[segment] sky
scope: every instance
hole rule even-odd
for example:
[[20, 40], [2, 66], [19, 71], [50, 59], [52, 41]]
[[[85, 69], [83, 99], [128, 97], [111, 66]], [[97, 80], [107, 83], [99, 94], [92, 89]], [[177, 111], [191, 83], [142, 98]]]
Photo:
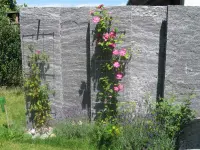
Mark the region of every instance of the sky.
[[185, 0], [185, 6], [200, 6], [200, 0]]
[[29, 7], [33, 6], [50, 7], [65, 7], [70, 6], [68, 7], [75, 6], [79, 7], [84, 6], [96, 6], [100, 4], [104, 4], [106, 6], [125, 6], [128, 0], [17, 0], [17, 4], [22, 4], [26, 3]]
[[[75, 6], [79, 7], [84, 6], [96, 6], [100, 4], [104, 4], [106, 6], [125, 6], [128, 0], [17, 0], [18, 5], [19, 4], [23, 4], [25, 3], [29, 5], [27, 6], [33, 7], [33, 6], [50, 7], [65, 7], [70, 6], [68, 7]], [[185, 2], [185, 6], [200, 6], [200, 0], [184, 0]]]

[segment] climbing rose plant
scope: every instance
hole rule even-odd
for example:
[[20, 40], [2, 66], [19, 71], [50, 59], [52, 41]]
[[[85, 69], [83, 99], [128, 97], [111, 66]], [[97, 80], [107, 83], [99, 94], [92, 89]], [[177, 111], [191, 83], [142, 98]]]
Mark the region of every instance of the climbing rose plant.
[[45, 71], [45, 68], [48, 68], [48, 61], [49, 57], [45, 53], [40, 51], [41, 50], [36, 50], [34, 53], [33, 47], [30, 46], [29, 48], [32, 53], [28, 57], [28, 62], [29, 70], [28, 74], [25, 79], [25, 83], [24, 85], [26, 93], [27, 98], [27, 102], [29, 103], [28, 113], [29, 111], [30, 116], [33, 121], [33, 126], [36, 128], [40, 128], [47, 125], [47, 123], [51, 117], [50, 115], [51, 107], [50, 109], [49, 95], [48, 97], [50, 90], [49, 92], [48, 84], [46, 83], [42, 83], [42, 79], [41, 79]]
[[99, 55], [95, 58], [101, 60], [102, 60], [100, 66], [101, 76], [99, 80], [99, 89], [100, 89], [97, 95], [97, 100], [98, 100], [105, 104], [105, 108], [103, 112], [104, 116], [106, 116], [105, 118], [114, 121], [117, 116], [117, 107], [119, 92], [124, 90], [124, 86], [121, 82], [121, 81], [125, 75], [125, 67], [126, 63], [130, 58], [130, 54], [128, 50], [124, 47], [120, 47], [120, 43], [122, 43], [124, 34], [120, 34], [118, 30], [118, 28], [113, 28], [113, 23], [111, 23], [115, 20], [110, 15], [111, 13], [103, 6], [105, 5], [99, 5], [95, 10], [91, 10], [90, 13], [93, 22], [96, 26], [94, 34], [94, 40], [96, 43], [96, 48], [99, 52], [98, 53]]

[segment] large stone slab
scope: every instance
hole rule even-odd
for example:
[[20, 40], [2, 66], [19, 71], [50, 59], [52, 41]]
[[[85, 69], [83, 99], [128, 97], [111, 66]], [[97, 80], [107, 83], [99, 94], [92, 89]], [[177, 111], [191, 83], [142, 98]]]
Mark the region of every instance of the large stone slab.
[[88, 49], [87, 48], [87, 35], [88, 23], [89, 19], [88, 16], [89, 12], [89, 8], [84, 7], [80, 8], [61, 8], [61, 43], [62, 55], [61, 60], [62, 58], [62, 68], [63, 90], [63, 97], [64, 101], [63, 106], [63, 110], [64, 118], [77, 118], [75, 119], [83, 118], [87, 118], [87, 111], [90, 106], [90, 102], [88, 90], [88, 80], [87, 70], [89, 66], [87, 66], [87, 60], [90, 58], [87, 58]]
[[[90, 23], [89, 10], [94, 8], [82, 7], [84, 8], [25, 8], [21, 10], [21, 35], [36, 34], [38, 25], [38, 19], [41, 19], [40, 33], [50, 33], [54, 32], [54, 36], [48, 36], [44, 38], [41, 35], [37, 41], [35, 37], [29, 36], [31, 37], [22, 38], [22, 45], [23, 55], [27, 56], [28, 54], [26, 50], [29, 44], [33, 43], [37, 49], [44, 50], [50, 55], [51, 68], [48, 73], [55, 75], [55, 78], [47, 77], [55, 91], [55, 96], [52, 100], [52, 106], [56, 119], [81, 118], [86, 118], [89, 113], [90, 101], [95, 102], [97, 93], [96, 84], [98, 81], [97, 71], [93, 61], [95, 50], [95, 45], [92, 44], [92, 30], [94, 30], [94, 24]], [[117, 21], [112, 22], [114, 26], [119, 28], [119, 31], [125, 32], [124, 44], [117, 45], [117, 49], [124, 48], [131, 49], [133, 55], [131, 60], [126, 67], [126, 74], [122, 82], [125, 86], [124, 91], [120, 92], [120, 96], [119, 100], [123, 102], [132, 102], [136, 103], [137, 112], [144, 113], [145, 105], [145, 100], [156, 99], [158, 72], [159, 51], [164, 47], [163, 42], [164, 38], [163, 33], [163, 22], [166, 22], [166, 7], [130, 6], [126, 7], [112, 7], [108, 8], [112, 15]], [[23, 58], [24, 66], [24, 71], [26, 67], [26, 57]]]
[[[126, 101], [129, 106], [131, 104], [128, 102], [134, 102], [136, 105], [136, 113], [144, 113], [145, 109], [145, 100], [149, 100], [151, 99], [156, 100], [157, 91], [158, 71], [159, 51], [161, 51], [164, 38], [166, 38], [162, 36], [164, 31], [166, 30], [162, 30], [163, 22], [166, 23], [166, 19], [167, 7], [163, 7], [134, 6], [128, 7], [114, 7], [107, 9], [111, 12], [111, 16], [117, 20], [113, 25], [119, 28], [119, 31], [125, 31], [125, 37], [123, 45], [118, 45], [117, 48], [121, 48], [124, 47], [128, 49], [130, 48], [132, 52], [132, 57], [130, 61], [126, 67], [126, 74], [122, 82], [125, 86], [124, 91], [120, 92], [120, 96], [119, 100], [126, 103]], [[91, 97], [92, 103], [95, 103], [98, 83], [98, 72], [97, 68], [91, 67], [93, 72], [91, 88]], [[95, 25], [91, 23], [91, 60], [95, 54], [95, 44], [92, 43], [92, 35]], [[91, 66], [97, 66], [96, 62], [92, 62]], [[95, 105], [92, 106], [95, 107]]]
[[[96, 59], [96, 55], [98, 57], [99, 50], [97, 48], [96, 50], [96, 45], [94, 41], [93, 43], [93, 36], [94, 32], [93, 32], [95, 28], [95, 24], [92, 22], [92, 18], [90, 16], [90, 25], [91, 23], [90, 30], [90, 48], [91, 68], [91, 93], [92, 113], [92, 118], [94, 118], [98, 109], [102, 106], [97, 100], [96, 95], [98, 92], [98, 83], [100, 76], [100, 72], [101, 72], [99, 68], [100, 63], [107, 61], [109, 60], [100, 60]], [[111, 30], [117, 27], [120, 32], [119, 34], [123, 34], [125, 33], [124, 43], [122, 44], [117, 44], [116, 49], [124, 48], [131, 49], [131, 13], [132, 7], [109, 7], [108, 10], [113, 18], [112, 24], [112, 28]], [[120, 92], [121, 97], [120, 97], [119, 101], [124, 101], [126, 95], [125, 90], [122, 92]], [[122, 84], [126, 83], [124, 82], [128, 83], [127, 76], [128, 76], [127, 73], [124, 79], [123, 78]], [[91, 10], [95, 8], [90, 8]]]
[[[26, 8], [20, 9], [20, 21], [21, 43], [22, 55], [23, 67], [26, 72], [28, 67], [27, 64], [27, 57], [30, 53], [28, 49], [28, 45], [33, 45], [35, 50], [40, 50], [46, 52], [50, 57], [49, 64], [50, 62], [50, 67], [48, 71], [47, 72], [46, 81], [48, 81], [50, 85], [50, 89], [54, 90], [55, 91], [55, 95], [50, 95], [50, 97], [52, 108], [52, 114], [53, 118], [57, 119], [61, 119], [63, 115], [62, 114], [62, 100], [63, 102], [62, 86], [61, 59], [60, 32], [60, 8], [28, 8], [30, 7]], [[47, 35], [39, 35], [38, 39], [37, 40], [38, 20], [40, 20], [40, 27], [39, 34], [46, 34], [53, 33], [55, 34]], [[29, 35], [34, 35], [32, 36]]]
[[200, 100], [199, 102], [200, 94], [200, 50], [199, 52], [200, 46], [199, 42], [200, 40], [200, 7], [192, 7], [172, 6], [168, 6], [168, 28], [167, 43], [166, 64], [166, 68], [165, 95], [167, 96], [171, 94], [176, 94], [180, 101], [188, 94], [193, 93], [197, 96], [192, 101], [192, 108], [197, 111], [197, 116], [200, 116]]
[[146, 102], [152, 101], [156, 102], [157, 90], [158, 75], [159, 61], [160, 57], [159, 53], [162, 53], [164, 47], [165, 41], [165, 36], [162, 35], [165, 34], [165, 27], [166, 19], [167, 7], [159, 7], [137, 6], [133, 6], [131, 16], [131, 36], [133, 56], [128, 66], [128, 70], [129, 74], [128, 75], [129, 81], [127, 87], [128, 101], [136, 101], [136, 111], [140, 114], [145, 114], [146, 108]]

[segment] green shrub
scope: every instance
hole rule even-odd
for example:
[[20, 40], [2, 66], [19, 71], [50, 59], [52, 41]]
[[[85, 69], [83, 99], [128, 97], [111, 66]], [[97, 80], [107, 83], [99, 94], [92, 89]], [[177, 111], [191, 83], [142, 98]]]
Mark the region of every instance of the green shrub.
[[[118, 126], [114, 129], [119, 129], [119, 135], [112, 134], [112, 130], [113, 124], [103, 124], [95, 126], [95, 131], [94, 129], [92, 140], [93, 138], [93, 143], [96, 143], [96, 147], [102, 150], [106, 149], [115, 150], [121, 150], [125, 149], [128, 150], [147, 149], [152, 150], [156, 149], [163, 150], [172, 150], [177, 148], [176, 141], [181, 131], [194, 117], [194, 111], [191, 110], [190, 105], [190, 99], [193, 97], [190, 97], [182, 101], [182, 103], [175, 102], [175, 97], [171, 97], [170, 99], [162, 99], [158, 104], [157, 102], [154, 106], [149, 104], [146, 106], [147, 108], [148, 115], [144, 117], [145, 116], [138, 116], [133, 118], [128, 115], [125, 119], [121, 118], [118, 120]], [[127, 114], [122, 114], [125, 115]]]
[[0, 15], [0, 71], [0, 86], [5, 85], [18, 85], [21, 83], [22, 69], [21, 55], [20, 44], [19, 27], [16, 25], [11, 25], [8, 18], [2, 15]]
[[[113, 130], [113, 124], [97, 125], [92, 133], [91, 140], [93, 144], [96, 143], [95, 146], [100, 150], [138, 150], [145, 149], [152, 150], [156, 149], [163, 150], [172, 150], [175, 148], [175, 144], [173, 139], [169, 137], [167, 133], [166, 133], [164, 129], [163, 131], [159, 124], [156, 123], [155, 119], [149, 118], [136, 117], [130, 124], [127, 124], [121, 127], [117, 126]], [[118, 131], [120, 132], [115, 132]]]
[[166, 132], [162, 130], [158, 124], [154, 121], [147, 118], [142, 118], [140, 117], [136, 119], [130, 125], [126, 125], [123, 129], [123, 136], [121, 140], [122, 140], [123, 145], [123, 149], [129, 150], [146, 149], [150, 149], [155, 150], [153, 149], [166, 150], [173, 150], [175, 146], [174, 140], [169, 137], [166, 133]]
[[91, 136], [92, 137], [91, 139], [92, 143], [95, 143], [95, 146], [99, 149], [103, 150], [112, 149], [117, 149], [121, 146], [120, 141], [121, 135], [122, 137], [121, 131], [122, 131], [120, 126], [116, 124], [115, 126], [113, 123], [103, 122], [105, 123], [97, 124], [96, 122], [95, 127]]
[[159, 122], [162, 126], [162, 127], [170, 137], [176, 139], [183, 128], [195, 117], [194, 112], [190, 107], [191, 101], [190, 103], [190, 99], [193, 97], [191, 96], [188, 97], [181, 102], [177, 102], [176, 98], [174, 97], [169, 98], [171, 99], [162, 99], [161, 102], [157, 103], [156, 108], [154, 111], [157, 117], [157, 122]]

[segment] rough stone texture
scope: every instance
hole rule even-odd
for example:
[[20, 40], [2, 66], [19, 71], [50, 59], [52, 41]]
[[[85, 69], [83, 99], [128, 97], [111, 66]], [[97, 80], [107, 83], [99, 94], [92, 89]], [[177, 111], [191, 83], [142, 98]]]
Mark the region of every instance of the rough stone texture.
[[[51, 69], [47, 72], [50, 74], [54, 74], [56, 78], [47, 77], [57, 96], [52, 97], [52, 107], [55, 118], [60, 119], [83, 117], [86, 117], [87, 110], [90, 106], [90, 90], [91, 94], [92, 107], [94, 107], [93, 101], [95, 103], [97, 90], [95, 88], [95, 81], [94, 74], [99, 74], [95, 70], [93, 62], [90, 62], [94, 55], [95, 47], [92, 43], [92, 30], [94, 30], [94, 23], [89, 26], [88, 22], [91, 18], [89, 17], [88, 13], [91, 8], [84, 7], [82, 8], [23, 8], [20, 13], [21, 35], [26, 34], [36, 34], [37, 30], [37, 19], [41, 19], [40, 33], [55, 33], [55, 37], [47, 36], [43, 37], [41, 35], [37, 41], [35, 37], [26, 37], [22, 38], [22, 49], [25, 57], [28, 53], [26, 50], [29, 43], [34, 44], [36, 49], [41, 49], [47, 51], [51, 58]], [[156, 95], [158, 72], [158, 56], [160, 48], [160, 44], [161, 40], [160, 35], [162, 23], [166, 20], [166, 7], [150, 7], [144, 6], [140, 7], [136, 6], [131, 6], [127, 7], [111, 7], [109, 10], [114, 18], [116, 18], [116, 22], [113, 22], [114, 26], [118, 27], [120, 31], [125, 33], [124, 43], [117, 48], [130, 48], [133, 52], [133, 56], [126, 69], [126, 75], [122, 82], [125, 86], [124, 91], [120, 93], [120, 101], [127, 102], [135, 102], [137, 107], [137, 112], [144, 113], [145, 104], [145, 100], [156, 99]], [[23, 58], [24, 66], [24, 70], [26, 67], [26, 57]], [[90, 76], [92, 79], [92, 83], [90, 83]], [[93, 69], [90, 71], [90, 64]]]
[[[158, 75], [158, 56], [160, 48], [161, 42], [160, 34], [163, 21], [166, 21], [166, 16], [167, 8], [165, 7], [131, 6], [133, 7], [113, 7], [108, 9], [111, 13], [114, 19], [115, 17], [118, 22], [114, 22], [114, 26], [118, 27], [121, 32], [125, 31], [125, 36], [124, 43], [116, 48], [121, 48], [123, 47], [131, 49], [133, 55], [131, 60], [128, 64], [126, 68], [126, 75], [122, 82], [125, 86], [124, 92], [120, 92], [120, 100], [130, 105], [129, 101], [130, 102], [135, 102], [136, 106], [136, 112], [144, 113], [145, 109], [145, 100], [156, 100], [156, 96]], [[96, 77], [97, 79], [92, 80], [91, 97], [92, 103], [92, 107], [95, 107], [96, 95], [98, 91], [95, 84], [98, 77]], [[95, 44], [92, 43], [92, 37], [91, 40], [91, 58], [93, 57], [95, 49]], [[91, 21], [91, 36], [95, 27]], [[98, 70], [92, 70], [94, 74], [98, 74]], [[95, 110], [93, 110], [94, 115], [95, 114]]]
[[[197, 111], [197, 118], [200, 114], [200, 103], [199, 99], [200, 97], [199, 93], [200, 89], [200, 64], [199, 66], [200, 50], [199, 52], [200, 47], [199, 43], [200, 39], [200, 7], [189, 7], [173, 6], [169, 6], [168, 11], [168, 27], [166, 59], [166, 72], [165, 89], [165, 93], [166, 97], [172, 94], [176, 94], [180, 102], [187, 94], [194, 93], [197, 97], [191, 100], [192, 104], [191, 107]], [[199, 130], [200, 124], [199, 120], [195, 120], [187, 127], [186, 127], [180, 137], [180, 149], [200, 149], [200, 139], [199, 135], [200, 129]]]
[[161, 51], [161, 47], [163, 43], [163, 39], [161, 31], [163, 24], [166, 20], [167, 7], [162, 7], [134, 6], [132, 7], [131, 20], [131, 31], [132, 35], [131, 38], [132, 44], [133, 56], [129, 65], [129, 70], [128, 68], [129, 74], [128, 78], [129, 83], [127, 87], [129, 98], [132, 101], [136, 101], [136, 111], [144, 115], [146, 107], [145, 101], [156, 101], [156, 96], [158, 76], [158, 71], [159, 51]]
[[[56, 77], [50, 76], [46, 76], [46, 80], [49, 81], [50, 87], [52, 89], [55, 91], [55, 96], [51, 95], [50, 94], [52, 106], [52, 114], [54, 118], [58, 119], [62, 118], [63, 114], [62, 109], [63, 100], [62, 75], [61, 69], [62, 60], [61, 62], [60, 29], [60, 8], [23, 8], [20, 12], [20, 21], [21, 37], [23, 57], [23, 67], [25, 71], [27, 67], [27, 57], [30, 52], [29, 53], [28, 47], [29, 45], [33, 45], [35, 49], [35, 50], [39, 50], [44, 51], [50, 56], [50, 68], [47, 73], [51, 75], [54, 75]], [[40, 34], [45, 33], [45, 34], [54, 32], [54, 36], [51, 35], [47, 36], [39, 36], [39, 38], [37, 41], [36, 38], [37, 30], [38, 26], [38, 22], [37, 18], [41, 20], [40, 25]], [[24, 37], [22, 36], [25, 35], [30, 35], [35, 34], [34, 36]]]
[[61, 35], [62, 63], [62, 67], [63, 89], [64, 98], [63, 109], [64, 118], [87, 118], [87, 111], [86, 111], [89, 106], [90, 102], [88, 101], [87, 88], [87, 50], [86, 43], [88, 23], [89, 18], [88, 17], [89, 8], [84, 7], [82, 8], [61, 8]]
[[[200, 105], [199, 99], [200, 83], [200, 65], [198, 65], [200, 54], [199, 48], [200, 34], [200, 7], [169, 6], [167, 15], [167, 7], [129, 6], [123, 7], [114, 7], [108, 8], [114, 18], [119, 21], [114, 23], [122, 32], [125, 31], [125, 36], [124, 43], [116, 48], [130, 48], [133, 52], [133, 56], [126, 69], [126, 75], [122, 82], [125, 86], [124, 92], [119, 92], [121, 96], [119, 100], [122, 102], [132, 102], [136, 103], [136, 113], [145, 114], [145, 100], [155, 100], [164, 93], [164, 77], [165, 79], [165, 93], [166, 97], [172, 94], [177, 94], [180, 100], [188, 93], [192, 92], [196, 94], [196, 98], [192, 100], [192, 108], [197, 111], [197, 116], [200, 115], [199, 109]], [[52, 103], [52, 111], [54, 119], [70, 119], [68, 118], [79, 119], [88, 118], [88, 113], [90, 116], [90, 105], [92, 108], [92, 117], [95, 116], [96, 94], [97, 93], [98, 73], [96, 66], [99, 62], [93, 61], [95, 50], [92, 37], [95, 25], [89, 22], [91, 18], [88, 13], [91, 8], [84, 7], [82, 8], [22, 8], [20, 14], [20, 23], [23, 58], [23, 68], [26, 73], [27, 69], [27, 57], [30, 52], [28, 50], [28, 45], [32, 44], [37, 49], [47, 52], [50, 56], [50, 68], [47, 73], [55, 76], [46, 76], [46, 80], [49, 81], [51, 89], [55, 90], [55, 95], [50, 96]], [[189, 148], [199, 148], [199, 135], [193, 133], [199, 133], [198, 120], [186, 128], [180, 139], [181, 146], [180, 149]], [[35, 36], [23, 37], [23, 35], [36, 34], [38, 25], [37, 19], [41, 19], [40, 33], [50, 33], [54, 32], [54, 36], [40, 36], [37, 41]], [[165, 68], [165, 52], [166, 54], [166, 71]], [[193, 131], [189, 131], [192, 126]], [[167, 49], [166, 46], [166, 39], [167, 41]]]
[[[90, 90], [92, 104], [96, 99], [96, 94], [94, 73], [98, 74], [95, 69], [94, 64], [89, 61], [93, 58], [95, 47], [92, 42], [92, 30], [94, 30], [94, 24], [88, 23], [91, 18], [87, 13], [91, 8], [84, 7], [82, 8], [23, 8], [20, 13], [20, 23], [22, 39], [23, 61], [23, 67], [26, 72], [27, 66], [28, 45], [32, 44], [38, 49], [46, 51], [50, 56], [50, 67], [48, 74], [56, 75], [54, 79], [52, 76], [47, 76], [46, 80], [50, 82], [51, 88], [55, 90], [56, 95], [51, 97], [52, 101], [52, 112], [57, 119], [80, 117], [86, 117], [87, 110], [90, 106]], [[125, 88], [121, 95], [120, 101], [134, 101], [137, 105], [137, 112], [144, 113], [145, 101], [150, 99], [155, 100], [157, 90], [159, 83], [157, 83], [160, 75], [158, 70], [163, 67], [157, 64], [161, 61], [159, 53], [164, 52], [165, 44], [165, 38], [163, 34], [163, 24], [166, 23], [167, 7], [130, 6], [126, 7], [112, 7], [108, 9], [116, 19], [115, 26], [119, 27], [119, 31], [125, 31], [125, 42], [117, 48], [131, 48], [133, 55], [131, 61], [127, 64], [126, 75], [122, 82], [125, 84]], [[167, 61], [166, 76], [166, 93], [177, 93], [181, 95], [194, 89], [198, 97], [192, 102], [192, 107], [197, 110], [199, 106], [198, 99], [199, 84], [198, 80], [199, 74], [198, 59], [199, 55], [198, 48], [199, 33], [195, 31], [199, 31], [198, 16], [198, 7], [175, 7], [169, 6], [168, 27]], [[37, 19], [41, 19], [40, 33], [50, 33], [54, 32], [54, 36], [40, 36], [36, 41], [36, 36], [24, 37], [22, 35], [37, 34]], [[94, 68], [90, 70], [90, 66]], [[90, 76], [92, 80], [90, 84]]]
[[199, 93], [200, 89], [200, 59], [199, 61], [200, 55], [200, 50], [199, 52], [200, 47], [199, 43], [200, 39], [200, 7], [189, 7], [173, 6], [169, 6], [168, 11], [168, 28], [167, 43], [166, 64], [166, 68], [165, 95], [167, 96], [170, 94], [176, 94], [180, 100], [187, 94], [193, 92], [196, 96], [196, 98], [192, 99], [192, 108], [197, 111], [198, 118], [200, 114], [200, 103], [199, 99], [200, 97]]
[[[117, 49], [124, 48], [131, 49], [131, 13], [132, 7], [112, 7], [107, 9], [109, 10], [107, 11], [111, 12], [112, 16], [115, 20], [112, 22], [113, 28], [116, 27], [118, 28], [120, 32], [125, 32], [124, 44], [117, 45]], [[93, 44], [93, 32], [95, 28], [95, 24], [91, 21], [91, 28], [90, 26], [91, 32], [90, 41], [91, 46], [90, 50], [91, 50], [91, 73], [91, 80], [92, 78], [91, 87], [91, 94], [92, 112], [92, 117], [94, 117], [96, 113], [96, 108], [100, 107], [99, 106], [98, 102], [96, 105], [96, 95], [98, 91], [97, 87], [98, 85], [99, 74], [98, 65], [102, 62], [100, 61], [93, 60], [93, 59], [95, 55], [95, 42]], [[121, 96], [120, 101], [129, 101], [125, 97], [129, 95], [126, 94], [126, 90], [122, 91], [124, 92], [120, 92]], [[128, 83], [128, 72], [126, 72], [126, 76], [124, 78], [122, 82], [123, 85], [125, 82]], [[97, 53], [98, 51], [98, 50], [96, 51]], [[127, 86], [126, 84], [125, 88]]]
[[[23, 8], [20, 13], [20, 18], [21, 36], [23, 56], [23, 67], [27, 72], [27, 57], [29, 53], [28, 48], [29, 44], [33, 45], [36, 50], [38, 49], [46, 52], [50, 57], [50, 68], [47, 73], [55, 76], [55, 79], [51, 76], [46, 76], [46, 80], [49, 81], [50, 87], [52, 89], [55, 91], [55, 96], [50, 95], [52, 102], [52, 114], [55, 119], [65, 119], [82, 117], [87, 118], [87, 111], [85, 111], [89, 106], [87, 85], [88, 81], [87, 72], [87, 53], [86, 40], [88, 24], [88, 16], [89, 8]], [[45, 34], [54, 32], [54, 36], [39, 36], [39, 40], [36, 40], [36, 36], [23, 37], [23, 35], [37, 34], [38, 22], [37, 18], [41, 20], [40, 25], [40, 34], [45, 33]]]

